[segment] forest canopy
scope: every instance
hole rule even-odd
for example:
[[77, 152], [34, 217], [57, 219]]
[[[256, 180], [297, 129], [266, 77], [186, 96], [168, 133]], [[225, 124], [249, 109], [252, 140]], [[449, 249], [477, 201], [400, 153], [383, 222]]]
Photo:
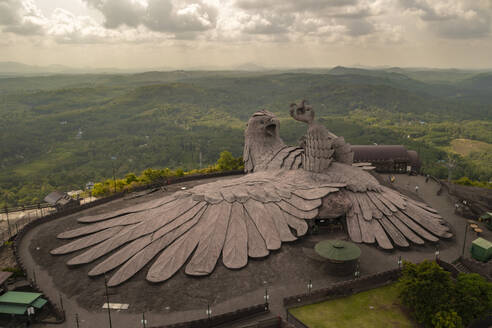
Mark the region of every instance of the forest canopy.
[[[447, 164], [451, 155], [457, 164], [451, 173], [451, 179], [465, 178], [486, 185], [492, 178], [492, 156], [487, 147], [492, 144], [492, 85], [487, 93], [477, 79], [491, 78], [485, 73], [470, 77], [474, 83], [454, 79], [446, 83], [428, 81], [432, 71], [426, 73], [426, 80], [419, 79], [415, 72], [401, 70], [397, 73], [380, 70], [337, 70], [276, 71], [266, 72], [152, 72], [123, 75], [65, 75], [0, 78], [0, 206], [12, 206], [39, 202], [52, 190], [82, 189], [88, 181], [104, 181], [112, 177], [113, 168], [118, 179], [122, 179], [132, 172], [140, 172], [150, 168], [188, 171], [213, 165], [221, 151], [228, 150], [235, 159], [242, 154], [244, 126], [253, 111], [264, 108], [274, 112], [281, 121], [280, 135], [287, 144], [295, 144], [305, 131], [305, 126], [292, 120], [288, 114], [288, 105], [305, 97], [310, 101], [322, 123], [335, 134], [344, 136], [350, 144], [401, 144], [419, 152], [423, 163], [423, 171], [444, 179], [448, 174]], [[463, 152], [471, 144], [473, 152]]]

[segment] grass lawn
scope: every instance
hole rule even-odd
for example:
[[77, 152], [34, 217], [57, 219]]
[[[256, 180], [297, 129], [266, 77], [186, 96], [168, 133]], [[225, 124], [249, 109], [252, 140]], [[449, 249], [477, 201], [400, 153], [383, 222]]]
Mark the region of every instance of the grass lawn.
[[347, 297], [328, 301], [291, 309], [290, 312], [310, 328], [346, 328], [353, 327], [368, 328], [395, 327], [399, 328], [412, 327], [417, 327], [414, 321], [404, 313], [400, 307], [396, 285], [391, 285], [374, 289]]
[[485, 142], [467, 139], [455, 139], [451, 141], [451, 150], [463, 156], [468, 156], [472, 152], [484, 152], [482, 153], [492, 152], [492, 144], [487, 143]]

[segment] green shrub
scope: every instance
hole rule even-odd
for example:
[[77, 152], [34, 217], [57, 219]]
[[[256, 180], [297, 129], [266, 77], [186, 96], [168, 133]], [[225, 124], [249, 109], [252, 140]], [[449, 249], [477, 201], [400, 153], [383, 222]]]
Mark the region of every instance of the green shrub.
[[16, 267], [5, 267], [7, 268], [3, 268], [2, 271], [7, 272], [11, 272], [13, 273], [12, 277], [14, 278], [21, 277], [25, 277], [25, 274], [20, 268]]
[[487, 282], [484, 278], [477, 274], [459, 274], [456, 280], [451, 279], [450, 274], [434, 262], [425, 261], [419, 264], [414, 264], [405, 262], [401, 278], [399, 279], [398, 286], [402, 303], [410, 308], [417, 321], [426, 327], [443, 328], [459, 328], [468, 325], [476, 319], [486, 316], [492, 310], [492, 283]]
[[427, 327], [432, 327], [432, 321], [436, 313], [442, 311], [447, 311], [451, 309], [451, 305], [450, 301], [453, 297], [452, 293], [453, 285], [450, 274], [434, 262], [425, 261], [418, 265], [405, 262], [401, 278], [399, 279], [398, 286], [402, 303], [412, 309], [414, 315], [417, 321], [423, 324]]
[[463, 326], [461, 317], [454, 311], [439, 311], [433, 316], [432, 321], [433, 328], [462, 328]]

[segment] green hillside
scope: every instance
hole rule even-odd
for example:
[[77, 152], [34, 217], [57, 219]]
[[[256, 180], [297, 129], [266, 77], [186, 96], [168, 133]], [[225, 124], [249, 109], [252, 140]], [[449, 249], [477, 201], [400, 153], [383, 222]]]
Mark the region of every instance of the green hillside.
[[[492, 95], [487, 84], [465, 83], [466, 79], [444, 84], [419, 81], [399, 72], [338, 68], [323, 71], [247, 72], [212, 72], [200, 71], [150, 72], [135, 74], [58, 75], [50, 76], [0, 78], [0, 206], [37, 202], [48, 192], [56, 188], [66, 190], [83, 187], [87, 181], [98, 181], [111, 176], [113, 164], [119, 177], [131, 172], [138, 173], [149, 167], [158, 168], [162, 167], [192, 169], [208, 165], [214, 163], [222, 150], [230, 150], [235, 157], [242, 154], [244, 124], [255, 110], [265, 108], [275, 112], [281, 120], [281, 136], [288, 143], [295, 144], [306, 128], [288, 116], [289, 103], [304, 98], [309, 99], [321, 119], [333, 133], [345, 136], [351, 144], [403, 144], [422, 153], [425, 171], [443, 177], [447, 172], [441, 162], [447, 158], [446, 150], [452, 140], [462, 138], [492, 143]], [[492, 178], [487, 157], [477, 156], [470, 165], [464, 157], [455, 173], [455, 178], [465, 175], [474, 180]], [[471, 96], [456, 98], [456, 91], [464, 95], [478, 94], [477, 99]], [[478, 74], [474, 79], [483, 79]]]

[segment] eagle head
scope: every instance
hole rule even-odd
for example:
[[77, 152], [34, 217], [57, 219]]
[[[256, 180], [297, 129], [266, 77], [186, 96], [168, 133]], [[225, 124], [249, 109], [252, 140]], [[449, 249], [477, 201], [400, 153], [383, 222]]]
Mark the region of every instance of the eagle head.
[[294, 103], [293, 102], [290, 106], [290, 113], [291, 117], [298, 121], [304, 122], [305, 123], [310, 124], [313, 122], [314, 118], [314, 111], [312, 107], [310, 106], [306, 100], [302, 100], [300, 104], [298, 105]]
[[247, 124], [246, 135], [261, 137], [266, 138], [279, 138], [279, 121], [274, 114], [266, 110], [262, 110], [253, 114]]
[[254, 113], [249, 120], [245, 132], [245, 145], [243, 154], [243, 158], [245, 162], [245, 168], [246, 172], [256, 171], [265, 169], [265, 165], [269, 162], [278, 151], [285, 146], [279, 135], [279, 131], [280, 125], [279, 121], [274, 114], [266, 110], [262, 110]]

